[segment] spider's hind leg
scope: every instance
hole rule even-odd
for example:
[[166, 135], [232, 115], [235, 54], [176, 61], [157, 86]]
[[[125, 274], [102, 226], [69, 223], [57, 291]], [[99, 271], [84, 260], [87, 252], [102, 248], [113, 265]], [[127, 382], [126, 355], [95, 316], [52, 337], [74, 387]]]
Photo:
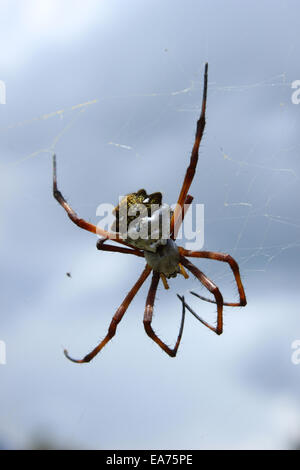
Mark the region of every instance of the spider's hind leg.
[[73, 362], [78, 363], [87, 363], [91, 361], [115, 335], [117, 327], [119, 323], [122, 319], [125, 313], [131, 302], [151, 272], [151, 269], [147, 264], [141, 275], [135, 284], [129, 292], [120, 306], [113, 317], [109, 327], [108, 332], [104, 339], [88, 354], [82, 359], [74, 359], [68, 355], [67, 350], [64, 350], [64, 353], [67, 358]]
[[180, 261], [209, 291], [213, 294], [215, 298], [215, 302], [212, 302], [217, 304], [217, 326], [215, 327], [211, 325], [196, 314], [190, 306], [179, 296], [180, 300], [184, 303], [186, 308], [203, 324], [208, 328], [217, 334], [221, 335], [223, 331], [223, 306], [224, 304], [222, 295], [219, 289], [210, 279], [188, 260], [181, 255]]
[[153, 272], [152, 282], [148, 293], [143, 321], [145, 330], [148, 336], [164, 351], [171, 357], [175, 357], [181, 340], [184, 325], [185, 313], [185, 304], [183, 301], [182, 308], [182, 315], [180, 327], [179, 332], [176, 343], [173, 349], [166, 345], [156, 334], [153, 329], [151, 325], [153, 314], [153, 310], [156, 293], [160, 277], [159, 272]]
[[[232, 270], [238, 290], [239, 296], [239, 302], [224, 302], [223, 305], [226, 306], [237, 307], [246, 306], [247, 302], [245, 293], [243, 285], [240, 274], [238, 263], [228, 254], [211, 251], [195, 251], [185, 250], [184, 248], [180, 248], [180, 253], [185, 256], [197, 258], [208, 259], [220, 261], [228, 264]], [[192, 294], [205, 301], [212, 303], [216, 303], [215, 301], [202, 296], [194, 292], [191, 292]]]

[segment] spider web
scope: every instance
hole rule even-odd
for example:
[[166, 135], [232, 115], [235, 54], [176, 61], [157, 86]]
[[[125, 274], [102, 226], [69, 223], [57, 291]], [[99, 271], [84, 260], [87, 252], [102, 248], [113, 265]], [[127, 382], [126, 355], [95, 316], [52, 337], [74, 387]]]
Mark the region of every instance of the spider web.
[[[296, 166], [298, 146], [287, 143], [287, 126], [296, 130], [297, 114], [291, 116], [290, 109], [291, 84], [287, 81], [286, 74], [284, 73], [254, 83], [231, 85], [221, 85], [212, 80], [208, 83], [208, 121], [205, 134], [201, 144], [197, 173], [191, 189], [193, 196], [197, 178], [199, 177], [199, 188], [203, 183], [202, 172], [207, 172], [208, 178], [212, 178], [215, 170], [218, 175], [219, 187], [213, 204], [206, 204], [210, 196], [201, 191], [200, 196], [206, 205], [205, 214], [205, 248], [229, 253], [238, 260], [242, 273], [248, 277], [263, 276], [278, 260], [279, 264], [287, 253], [292, 254], [300, 245], [300, 226], [298, 202], [296, 196], [299, 192], [299, 176]], [[199, 79], [191, 81], [181, 89], [161, 92], [135, 93], [123, 95], [105, 95], [60, 109], [48, 110], [40, 115], [0, 127], [1, 135], [11, 139], [21, 130], [31, 132], [49, 125], [54, 121], [59, 129], [51, 139], [48, 146], [42, 146], [33, 151], [18, 158], [4, 162], [3, 169], [24, 164], [30, 160], [46, 154], [53, 155], [62, 141], [67, 140], [78, 127], [86, 114], [103, 103], [107, 106], [127, 105], [134, 98], [162, 110], [145, 126], [138, 126], [135, 131], [135, 116], [133, 112], [104, 145], [114, 148], [117, 156], [121, 159], [125, 153], [127, 162], [142, 162], [146, 157], [140, 149], [141, 136], [149, 137], [149, 129], [155, 136], [155, 130], [163, 127], [167, 113], [174, 115], [190, 115], [193, 119], [197, 118], [200, 109], [199, 90], [202, 86], [201, 72], [198, 71]], [[276, 98], [277, 118], [280, 122], [281, 129], [274, 142], [268, 140], [266, 154], [265, 135], [256, 131], [254, 142], [238, 147], [232, 144], [235, 138], [234, 125], [232, 134], [223, 141], [223, 135], [215, 126], [212, 130], [211, 122], [214, 118], [214, 111], [209, 108], [216, 108], [218, 100], [247, 100], [255, 98], [256, 94], [264, 96], [266, 100]], [[209, 273], [215, 280], [231, 276], [228, 270], [215, 266]], [[79, 204], [85, 208], [95, 208], [94, 204]], [[221, 239], [214, 236], [220, 231], [225, 232]], [[289, 203], [291, 194], [294, 194], [293, 204]], [[189, 151], [185, 151], [186, 163]], [[212, 237], [215, 241], [208, 243]], [[210, 155], [205, 155], [208, 150]]]
[[[291, 84], [284, 73], [248, 84], [221, 85], [211, 79], [208, 84], [207, 127], [200, 148], [198, 167], [190, 192], [194, 197], [194, 203], [205, 204], [205, 249], [230, 253], [238, 262], [248, 299], [250, 285], [268, 283], [269, 274], [286, 263], [290, 270], [300, 246], [298, 143], [293, 137], [296, 133], [299, 108], [291, 103]], [[100, 158], [89, 145], [90, 133], [80, 134], [80, 130], [97, 120], [98, 116], [112, 109], [110, 116], [117, 116], [120, 108], [126, 110], [119, 120], [102, 133], [92, 129], [100, 154], [106, 151], [113, 162], [127, 163], [126, 177], [120, 176], [106, 202], [115, 203], [118, 195], [144, 187], [143, 176], [147, 180], [147, 169], [151, 169], [148, 160], [154, 155], [153, 164], [163, 168], [150, 188], [152, 175], [144, 185], [151, 191], [162, 190], [170, 167], [170, 160], [174, 154], [179, 162], [176, 183], [166, 185], [166, 202], [173, 203], [186, 168], [193, 141], [196, 121], [200, 111], [202, 83], [202, 68], [198, 69], [195, 80], [182, 80], [184, 86], [165, 91], [154, 90], [110, 95], [104, 91], [102, 95], [64, 107], [48, 108], [36, 115], [26, 108], [23, 119], [2, 123], [0, 131], [5, 150], [1, 168], [2, 177], [14, 173], [28, 176], [37, 166], [42, 182], [34, 191], [36, 195], [40, 192], [51, 201], [51, 156], [55, 151], [58, 156], [58, 175], [60, 188], [75, 210], [85, 219], [97, 223], [96, 210], [105, 192], [100, 188], [106, 173], [95, 176], [94, 163]], [[232, 300], [235, 284], [230, 270], [224, 264], [201, 260], [201, 269], [219, 286], [226, 300]], [[172, 343], [178, 332], [178, 322], [167, 319], [168, 312], [160, 302], [159, 323], [155, 325], [157, 334]], [[76, 347], [73, 330], [70, 336], [72, 351], [83, 351], [95, 343], [89, 323], [85, 331], [80, 325], [80, 338]], [[201, 287], [197, 281], [180, 279], [181, 285], [173, 290], [173, 300], [168, 297], [168, 305], [175, 305], [174, 312], [180, 315], [175, 291], [187, 296], [191, 289], [199, 291]], [[35, 204], [35, 216], [41, 209], [54, 207], [55, 215], [62, 212], [53, 201], [40, 204], [20, 186], [17, 195], [31, 205]], [[99, 289], [102, 281], [95, 279], [96, 296], [85, 294], [85, 301], [92, 308], [99, 303]], [[208, 322], [214, 322], [216, 317], [211, 304], [201, 304], [201, 314]], [[269, 101], [273, 102], [270, 114], [275, 115], [277, 135], [268, 123], [263, 111], [270, 106]], [[104, 330], [111, 319], [114, 303], [110, 306], [100, 320]], [[252, 110], [263, 99], [259, 111], [249, 118], [245, 110], [249, 101], [253, 101]], [[83, 159], [73, 152], [79, 140], [85, 142], [85, 155]], [[142, 108], [149, 108], [148, 115], [139, 121], [139, 111], [134, 108], [139, 100]], [[76, 232], [66, 218], [62, 231], [66, 230], [75, 240]], [[222, 127], [231, 106], [234, 110], [229, 126]], [[63, 275], [70, 270], [73, 284], [77, 282], [71, 266], [65, 265]], [[97, 199], [88, 191], [95, 183], [99, 186]], [[162, 289], [158, 293], [158, 300], [164, 300], [169, 294]], [[86, 287], [92, 276], [84, 282], [87, 268], [79, 281]], [[35, 141], [33, 148], [25, 144], [28, 135]], [[199, 301], [189, 297], [188, 303], [199, 306]], [[89, 406], [85, 406], [78, 420], [78, 425]], [[137, 178], [131, 170], [140, 165]], [[106, 172], [115, 170], [108, 161]], [[34, 249], [41, 253], [45, 250], [42, 245]], [[249, 130], [250, 124], [257, 123], [253, 131]], [[174, 142], [169, 152], [169, 143], [174, 138]], [[67, 342], [65, 329], [62, 341]], [[72, 246], [72, 257], [77, 250]], [[55, 277], [59, 270], [55, 265]], [[76, 323], [76, 314], [71, 320]], [[29, 231], [35, 231], [29, 224]], [[66, 313], [65, 322], [70, 319]], [[78, 321], [82, 325], [82, 315]]]
[[[152, 448], [284, 448], [293, 423], [299, 437], [299, 369], [291, 361], [291, 344], [299, 339], [299, 313], [295, 307], [298, 288], [300, 232], [299, 165], [299, 105], [292, 104], [292, 82], [300, 79], [297, 60], [298, 30], [296, 1], [251, 3], [225, 2], [122, 2], [30, 0], [23, 2], [2, 2], [3, 32], [0, 81], [6, 84], [6, 104], [0, 104], [0, 178], [2, 270], [1, 321], [0, 341], [5, 341], [7, 365], [2, 365], [0, 447], [32, 447], [30, 436], [54, 436], [53, 447], [62, 448], [66, 441], [77, 447], [113, 449]], [[96, 211], [100, 203], [118, 204], [118, 196], [143, 188], [149, 193], [162, 191], [164, 203], [175, 203], [189, 159], [201, 106], [204, 61], [209, 62], [208, 79], [207, 124], [200, 148], [197, 171], [189, 192], [194, 198], [190, 213], [195, 214], [194, 204], [204, 204], [204, 246], [195, 248], [228, 253], [238, 262], [248, 302], [246, 309], [224, 308], [224, 334], [220, 338], [199, 324], [188, 312], [177, 361], [171, 360], [145, 335], [142, 323], [149, 279], [122, 319], [115, 338], [88, 367], [73, 366], [62, 356], [65, 347], [73, 357], [82, 357], [104, 338], [113, 315], [142, 270], [144, 261], [135, 257], [96, 251], [94, 236], [74, 226], [52, 196], [52, 153], [57, 153], [58, 188], [79, 216], [95, 224], [99, 221]], [[176, 293], [182, 294], [199, 315], [213, 325], [216, 321], [216, 306], [196, 299], [189, 293], [190, 289], [212, 298], [196, 279], [169, 279], [170, 291], [160, 284], [156, 298], [153, 327], [157, 335], [171, 347], [176, 342], [182, 310]], [[219, 287], [225, 301], [237, 301], [236, 285], [228, 265], [214, 261], [191, 259]]]

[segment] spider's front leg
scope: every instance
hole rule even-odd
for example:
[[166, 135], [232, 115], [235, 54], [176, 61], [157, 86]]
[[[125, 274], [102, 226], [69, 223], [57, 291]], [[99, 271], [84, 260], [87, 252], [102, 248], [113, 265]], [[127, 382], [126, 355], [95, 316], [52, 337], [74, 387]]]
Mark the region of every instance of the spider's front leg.
[[177, 220], [180, 216], [181, 211], [186, 199], [188, 192], [193, 180], [195, 174], [198, 161], [199, 147], [203, 136], [206, 120], [205, 114], [206, 112], [207, 88], [208, 70], [208, 63], [205, 64], [204, 79], [203, 97], [202, 99], [201, 114], [197, 124], [195, 140], [190, 159], [189, 165], [187, 169], [178, 200], [171, 222], [171, 233], [173, 233], [174, 229], [177, 225]]
[[151, 325], [153, 314], [153, 310], [155, 298], [160, 277], [159, 273], [154, 271], [150, 288], [148, 294], [146, 302], [144, 317], [143, 321], [145, 330], [147, 334], [156, 344], [171, 357], [175, 357], [181, 340], [184, 325], [185, 313], [185, 304], [183, 300], [183, 306], [181, 323], [179, 332], [177, 340], [175, 345], [173, 349], [169, 348], [155, 333]]
[[170, 231], [171, 239], [176, 240], [178, 233], [179, 230], [183, 222], [185, 216], [189, 209], [191, 205], [194, 197], [188, 194], [184, 203], [183, 207], [179, 207], [180, 212], [176, 220], [176, 222], [173, 228], [172, 227], [172, 219], [171, 222], [170, 227]]
[[111, 233], [104, 230], [78, 217], [76, 213], [67, 202], [60, 191], [58, 190], [57, 183], [57, 173], [56, 160], [56, 156], [54, 153], [53, 158], [53, 193], [54, 197], [64, 209], [67, 213], [69, 217], [75, 224], [81, 228], [93, 233], [97, 234], [103, 237], [111, 239], [117, 242], [122, 244], [127, 245], [117, 234]]

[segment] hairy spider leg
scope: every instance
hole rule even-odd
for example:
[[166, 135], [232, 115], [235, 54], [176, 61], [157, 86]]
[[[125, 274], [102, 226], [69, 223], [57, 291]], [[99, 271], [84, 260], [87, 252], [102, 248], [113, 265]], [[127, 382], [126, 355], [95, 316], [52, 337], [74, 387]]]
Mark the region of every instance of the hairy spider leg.
[[[180, 248], [180, 253], [184, 256], [190, 257], [210, 259], [228, 263], [233, 273], [236, 283], [238, 290], [240, 301], [237, 303], [222, 302], [224, 306], [236, 307], [245, 306], [247, 303], [244, 288], [242, 283], [238, 263], [228, 254], [221, 253], [210, 251], [195, 251], [185, 250], [184, 248]], [[202, 296], [196, 293], [191, 291], [192, 294], [205, 301], [212, 303], [216, 303], [215, 301]]]
[[103, 238], [98, 240], [96, 246], [98, 250], [114, 252], [129, 254], [132, 254], [140, 257], [144, 257], [144, 256], [143, 252], [137, 249], [134, 249], [116, 246], [108, 244], [105, 242], [109, 239], [107, 238]]
[[205, 117], [207, 94], [207, 83], [208, 69], [208, 65], [206, 62], [205, 66], [204, 77], [204, 83], [201, 113], [200, 117], [197, 123], [196, 133], [195, 140], [190, 159], [190, 163], [186, 171], [186, 173], [175, 210], [173, 216], [171, 220], [171, 232], [172, 234], [175, 226], [177, 226], [177, 218], [179, 217], [190, 187], [194, 177], [198, 160], [199, 147], [201, 142], [205, 126]]
[[116, 332], [117, 326], [122, 319], [127, 309], [135, 296], [151, 272], [151, 269], [147, 264], [138, 280], [129, 292], [120, 306], [113, 317], [109, 327], [108, 332], [104, 339], [100, 343], [97, 347], [96, 347], [88, 354], [82, 359], [78, 360], [71, 358], [66, 350], [64, 350], [64, 353], [67, 358], [73, 362], [78, 363], [87, 363], [91, 361], [114, 336]]
[[171, 230], [171, 223], [170, 225], [170, 229], [171, 239], [176, 240], [178, 233], [179, 230], [183, 222], [185, 216], [188, 211], [191, 204], [193, 200], [193, 196], [192, 196], [188, 194], [184, 203], [183, 207], [179, 207], [180, 211], [175, 224], [172, 231]]
[[124, 245], [129, 245], [125, 241], [120, 238], [119, 235], [112, 233], [106, 231], [78, 217], [76, 213], [67, 202], [60, 191], [58, 190], [57, 185], [57, 173], [56, 156], [54, 153], [53, 158], [53, 193], [54, 197], [65, 210], [72, 221], [78, 226], [83, 229], [88, 231], [99, 235], [103, 237], [108, 238]]
[[181, 340], [184, 325], [185, 313], [185, 304], [183, 301], [182, 315], [180, 327], [178, 337], [175, 345], [173, 349], [169, 348], [155, 333], [151, 325], [153, 314], [154, 303], [158, 285], [160, 278], [159, 273], [154, 271], [153, 274], [151, 283], [147, 298], [146, 303], [143, 322], [145, 330], [148, 336], [164, 351], [171, 357], [175, 357]]
[[223, 298], [221, 293], [218, 287], [202, 272], [187, 259], [181, 255], [180, 260], [182, 265], [184, 265], [215, 297], [217, 306], [217, 326], [215, 327], [211, 325], [197, 315], [185, 301], [184, 303], [188, 310], [202, 323], [218, 335], [222, 334], [223, 330]]

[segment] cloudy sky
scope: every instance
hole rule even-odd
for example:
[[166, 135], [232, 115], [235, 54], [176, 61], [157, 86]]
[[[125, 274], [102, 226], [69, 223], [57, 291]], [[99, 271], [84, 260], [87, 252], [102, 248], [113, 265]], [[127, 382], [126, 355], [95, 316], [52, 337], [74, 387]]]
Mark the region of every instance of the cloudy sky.
[[[299, 209], [299, 134], [300, 104], [292, 103], [292, 83], [299, 79], [299, 2], [295, 0], [236, 1], [122, 0], [1, 0], [1, 30], [0, 74], [2, 97], [0, 106], [1, 298], [0, 343], [6, 350], [6, 364], [0, 364], [0, 448], [31, 448], [40, 436], [55, 447], [141, 449], [291, 448], [300, 441], [300, 367], [291, 360], [300, 357], [291, 346], [300, 338], [300, 314], [298, 303], [300, 230]], [[93, 362], [87, 365], [72, 364], [62, 355], [65, 346], [74, 357], [83, 357], [105, 336], [111, 317], [143, 269], [143, 259], [96, 251], [97, 238], [73, 225], [51, 194], [52, 152], [57, 154], [59, 186], [73, 208], [85, 219], [98, 224], [97, 209], [100, 203], [117, 204], [119, 196], [145, 187], [148, 192], [162, 191], [166, 202], [175, 203], [194, 139], [196, 121], [200, 112], [204, 63], [209, 62], [207, 125], [201, 148], [197, 172], [190, 192], [205, 209], [205, 249], [229, 252], [239, 263], [248, 301], [246, 309], [224, 309], [224, 335], [217, 337], [188, 314], [179, 354], [172, 360], [145, 335], [142, 319], [148, 284], [143, 287], [118, 328], [117, 335]], [[205, 293], [192, 276], [188, 281], [179, 278], [170, 281], [170, 291], [159, 288], [153, 327], [168, 344], [174, 344], [180, 323], [180, 305], [175, 293], [184, 294], [200, 315], [214, 322], [215, 307], [190, 297], [189, 289]], [[227, 301], [238, 298], [234, 282], [228, 268], [216, 262], [197, 261], [197, 265], [219, 285]]]

